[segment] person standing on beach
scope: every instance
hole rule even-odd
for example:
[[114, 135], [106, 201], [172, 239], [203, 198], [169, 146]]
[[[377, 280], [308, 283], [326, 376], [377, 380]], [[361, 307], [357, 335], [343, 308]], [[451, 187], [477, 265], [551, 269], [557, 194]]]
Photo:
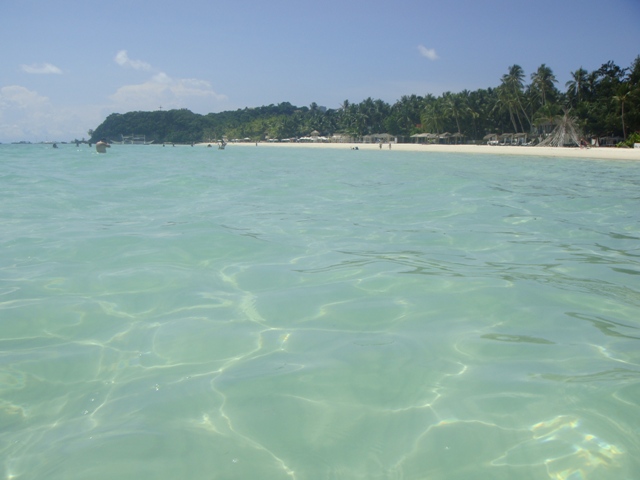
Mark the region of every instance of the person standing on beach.
[[99, 153], [106, 153], [106, 148], [110, 148], [110, 146], [106, 141], [104, 138], [97, 142], [96, 147], [96, 151]]

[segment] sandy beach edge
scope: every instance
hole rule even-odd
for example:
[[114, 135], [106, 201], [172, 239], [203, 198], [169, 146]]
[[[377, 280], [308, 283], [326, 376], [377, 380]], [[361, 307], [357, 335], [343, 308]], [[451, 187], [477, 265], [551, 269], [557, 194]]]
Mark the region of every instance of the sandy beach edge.
[[[471, 145], [430, 145], [406, 143], [391, 143], [391, 150], [388, 143], [382, 144], [382, 150], [378, 144], [348, 143], [302, 143], [272, 142], [246, 143], [228, 143], [227, 148], [241, 147], [266, 148], [306, 148], [339, 149], [351, 150], [356, 147], [360, 150], [396, 151], [434, 153], [454, 153], [488, 155], [535, 156], [611, 160], [635, 160], [640, 161], [640, 149], [605, 147], [580, 148], [576, 147], [561, 147], [505, 146]], [[207, 146], [207, 143], [200, 143], [199, 146]], [[217, 148], [215, 142], [212, 147]]]

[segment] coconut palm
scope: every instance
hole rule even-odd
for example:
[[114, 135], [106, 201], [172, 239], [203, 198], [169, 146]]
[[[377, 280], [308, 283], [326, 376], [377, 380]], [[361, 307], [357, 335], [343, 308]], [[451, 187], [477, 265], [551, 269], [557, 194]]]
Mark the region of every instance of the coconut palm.
[[410, 135], [416, 131], [420, 122], [420, 113], [423, 103], [423, 98], [414, 94], [409, 96], [405, 95], [390, 108], [390, 115], [388, 121], [385, 121], [386, 129], [388, 133], [404, 135]]
[[356, 107], [347, 100], [345, 100], [341, 105], [338, 120], [338, 125], [342, 131], [351, 135], [355, 135], [354, 122], [355, 124]]
[[507, 74], [502, 77], [502, 81], [507, 84], [512, 88], [517, 91], [522, 91], [524, 87], [524, 80], [525, 76], [524, 71], [520, 65], [514, 64], [509, 69]]
[[501, 80], [505, 98], [508, 97], [508, 102], [510, 105], [510, 115], [515, 115], [523, 132], [525, 131], [525, 127], [520, 116], [521, 111], [530, 126], [531, 122], [523, 105], [523, 99], [524, 81], [525, 75], [523, 69], [519, 65], [515, 64], [508, 68], [509, 69], [508, 73], [504, 75]]
[[630, 91], [628, 83], [622, 83], [618, 88], [616, 93], [613, 97], [614, 101], [620, 105], [620, 115], [622, 127], [623, 137], [626, 141], [625, 115], [625, 109], [624, 109], [626, 101], [629, 99]]
[[425, 130], [434, 133], [441, 133], [441, 129], [443, 125], [444, 117], [441, 99], [429, 94], [425, 99], [425, 105], [421, 117], [421, 122]]
[[500, 115], [508, 113], [509, 119], [513, 127], [514, 134], [518, 132], [518, 126], [516, 120], [516, 115], [517, 103], [513, 94], [506, 85], [502, 85], [496, 89], [497, 95], [496, 101], [491, 112], [494, 113], [499, 113]]
[[577, 70], [571, 73], [572, 80], [566, 82], [565, 86], [570, 97], [576, 98], [578, 104], [582, 101], [582, 98], [588, 83], [588, 72], [581, 67]]
[[557, 80], [551, 69], [544, 64], [542, 64], [537, 70], [536, 72], [531, 75], [532, 83], [531, 87], [534, 93], [540, 100], [542, 106], [545, 106], [548, 100], [552, 97], [556, 90], [554, 84]]
[[445, 92], [443, 95], [443, 110], [444, 114], [454, 118], [458, 134], [461, 134], [460, 120], [467, 118], [470, 114], [470, 108], [468, 104], [468, 91], [466, 96], [464, 92], [457, 94], [453, 94], [450, 92]]
[[585, 86], [585, 92], [589, 101], [593, 99], [597, 94], [597, 90], [600, 79], [600, 75], [597, 71], [593, 71], [587, 74]]

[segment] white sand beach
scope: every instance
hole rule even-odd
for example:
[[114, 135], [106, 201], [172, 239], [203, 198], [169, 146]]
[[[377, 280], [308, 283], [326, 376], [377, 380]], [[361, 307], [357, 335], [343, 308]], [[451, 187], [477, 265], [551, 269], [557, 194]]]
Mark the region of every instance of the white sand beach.
[[[397, 144], [391, 143], [391, 151], [434, 152], [499, 155], [562, 157], [611, 160], [640, 160], [640, 149], [604, 147], [579, 148], [565, 147], [561, 148], [551, 147], [516, 146], [461, 145], [429, 145], [409, 143]], [[317, 148], [352, 149], [356, 147], [360, 150], [378, 150], [384, 152], [389, 150], [389, 143], [383, 144], [381, 150], [378, 144], [348, 143], [291, 143], [281, 142], [277, 143], [261, 142], [254, 148]], [[227, 143], [227, 149], [238, 145], [247, 146], [255, 146], [255, 143]], [[199, 145], [208, 145], [204, 143]]]

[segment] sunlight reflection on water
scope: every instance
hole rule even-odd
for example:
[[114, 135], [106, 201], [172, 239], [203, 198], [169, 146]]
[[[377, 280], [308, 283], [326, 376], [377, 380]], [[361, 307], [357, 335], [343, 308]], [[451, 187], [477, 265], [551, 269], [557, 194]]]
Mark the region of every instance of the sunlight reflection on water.
[[540, 158], [498, 158], [385, 151], [366, 152], [230, 147], [223, 151], [196, 148], [116, 147], [100, 158], [88, 151], [62, 148], [54, 152], [34, 146], [1, 146], [0, 325], [0, 448], [5, 479], [143, 478], [382, 479], [630, 479], [640, 474], [637, 414], [640, 381], [637, 310], [640, 305], [637, 189], [640, 167], [632, 163]]

